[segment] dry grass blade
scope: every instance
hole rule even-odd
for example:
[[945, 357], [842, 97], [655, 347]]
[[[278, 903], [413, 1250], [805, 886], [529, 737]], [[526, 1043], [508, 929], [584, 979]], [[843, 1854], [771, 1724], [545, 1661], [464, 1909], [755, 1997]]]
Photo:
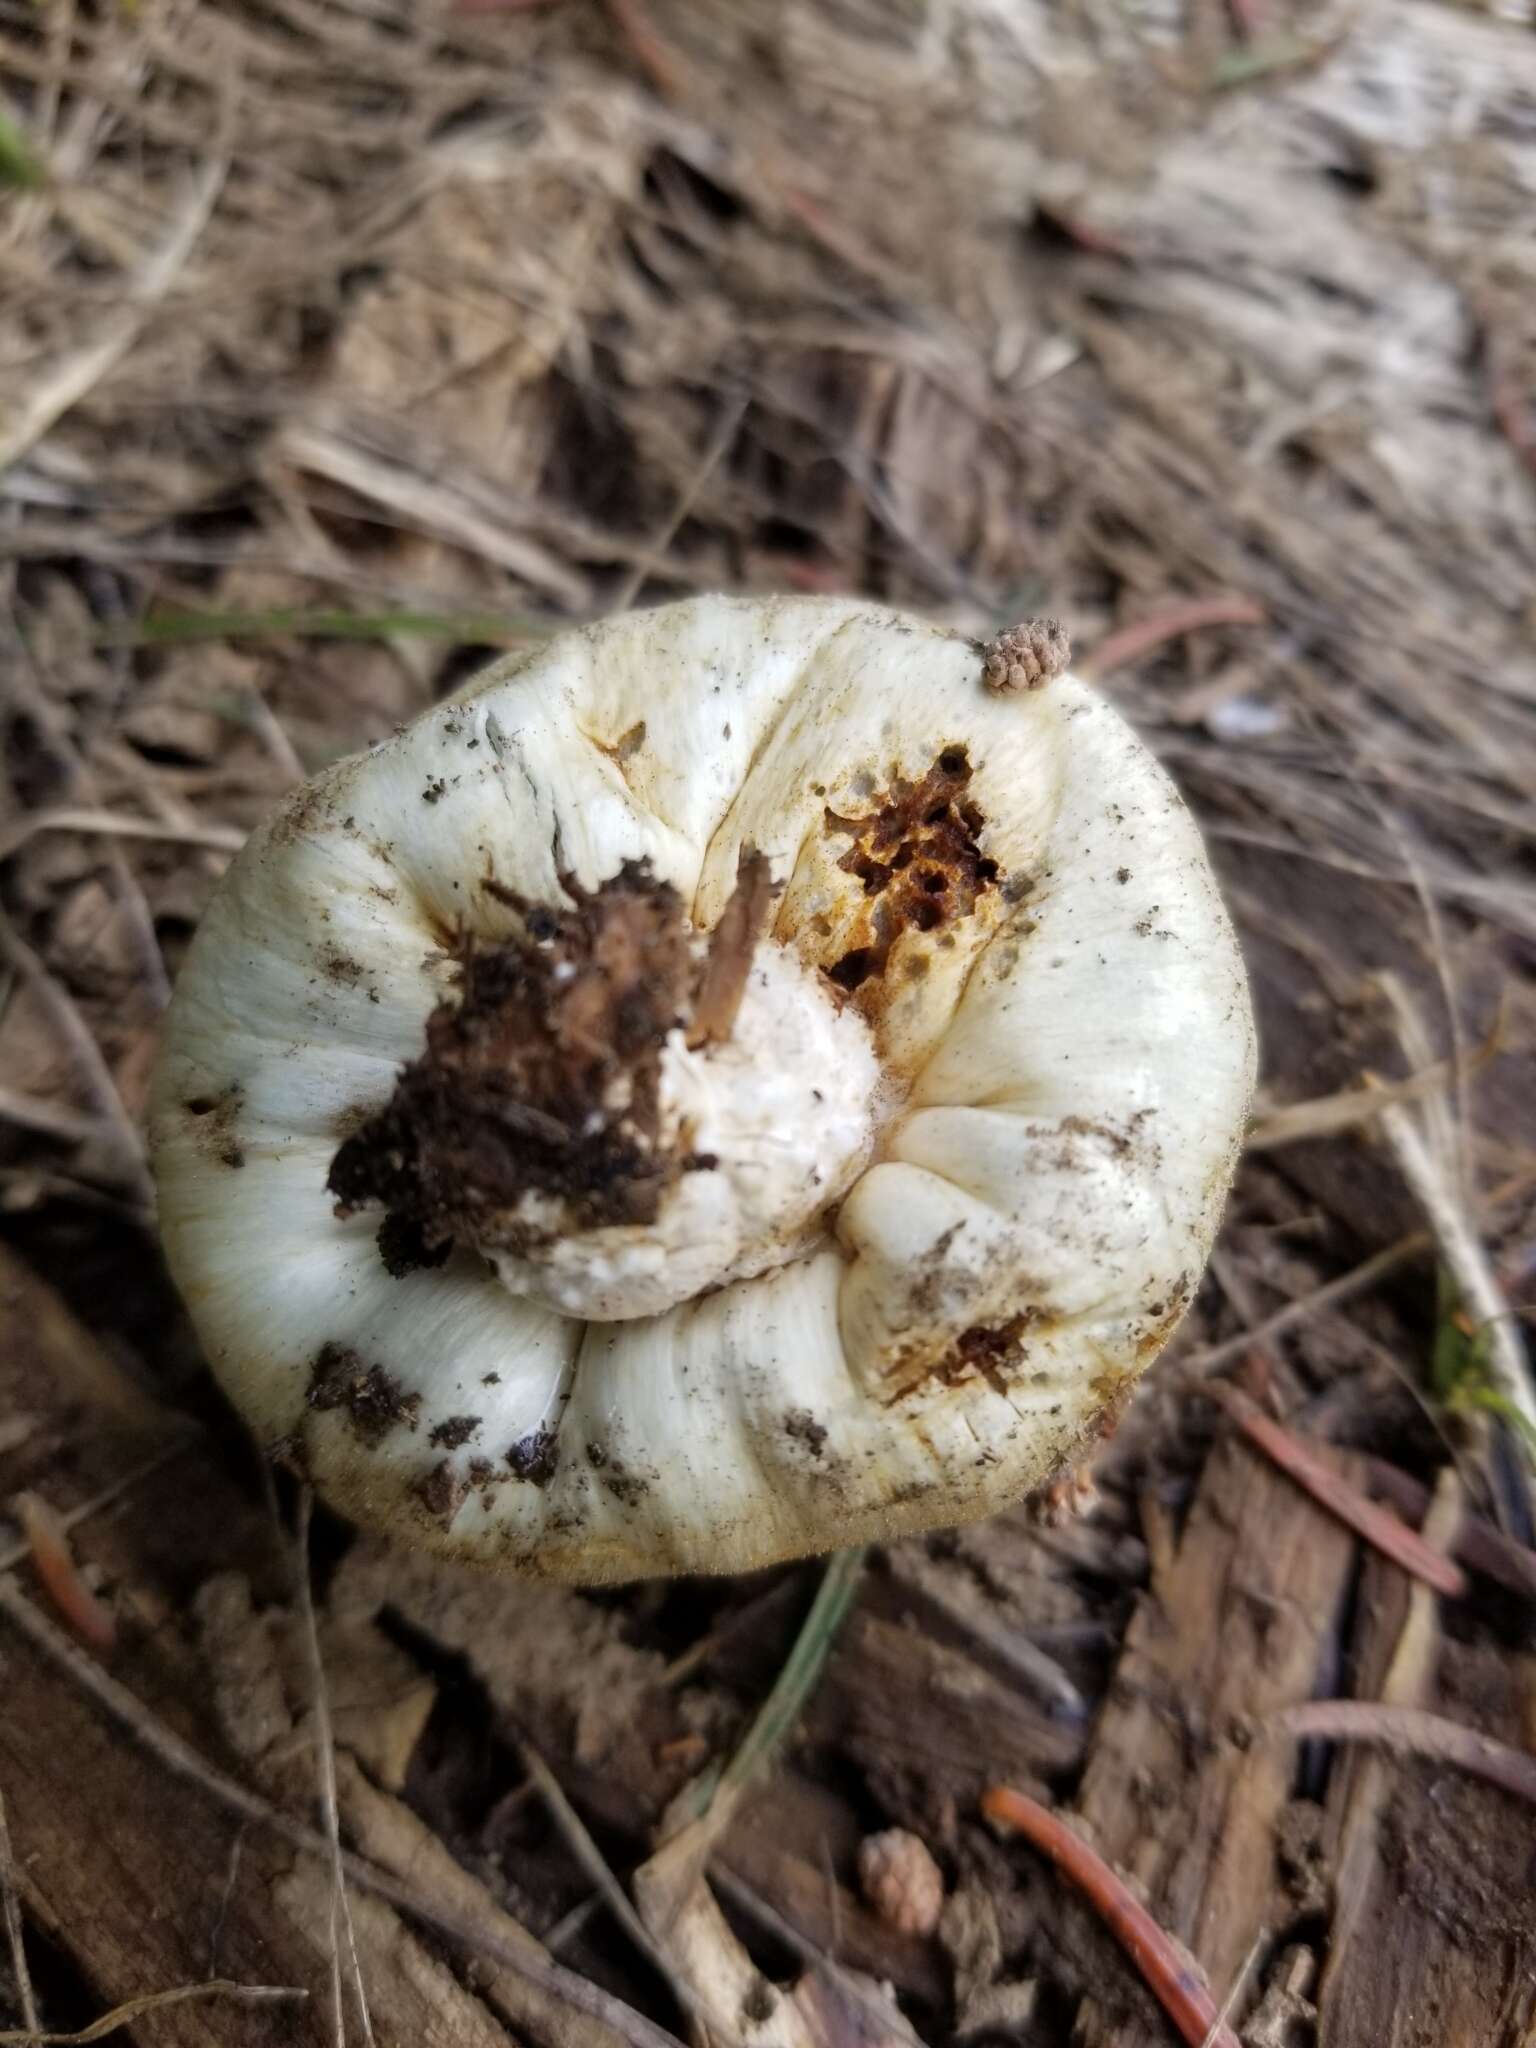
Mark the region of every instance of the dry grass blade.
[[519, 1738], [518, 1747], [523, 1764], [563, 1837], [618, 1923], [644, 1957], [668, 1983], [682, 2008], [709, 2022], [711, 2017], [677, 1973], [663, 1946], [653, 1938], [544, 1758], [526, 1738]]
[[1248, 1151], [1272, 1150], [1292, 1143], [1337, 1135], [1378, 1121], [1391, 1106], [1440, 1097], [1447, 1086], [1464, 1079], [1496, 1054], [1502, 1034], [1502, 1018], [1495, 1025], [1482, 1048], [1468, 1060], [1439, 1060], [1400, 1080], [1372, 1084], [1268, 1110], [1255, 1118], [1244, 1139]]
[[1277, 1338], [1376, 1286], [1380, 1281], [1432, 1248], [1433, 1240], [1427, 1233], [1413, 1232], [1312, 1293], [1297, 1299], [1237, 1335], [1193, 1352], [1179, 1362], [1176, 1371], [1178, 1385], [1189, 1386], [1212, 1375], [1256, 1349], [1261, 1350]]
[[311, 1683], [316, 1762], [322, 1816], [332, 1877], [329, 1935], [333, 1998], [333, 2023], [337, 2048], [344, 2048], [346, 2029], [342, 1997], [341, 1952], [344, 1939], [347, 1963], [365, 2043], [373, 2044], [374, 2036], [367, 1994], [358, 1953], [342, 1855], [334, 1744], [327, 1684], [315, 1612], [311, 1577], [310, 1548], [313, 1496], [307, 1485], [300, 1490], [297, 1527], [292, 1550], [295, 1581]]
[[1423, 1710], [1368, 1701], [1312, 1701], [1274, 1716], [1265, 1725], [1265, 1732], [1297, 1740], [1316, 1739], [1355, 1741], [1378, 1744], [1398, 1756], [1424, 1758], [1448, 1764], [1477, 1777], [1530, 1804], [1536, 1805], [1536, 1758], [1450, 1719]]
[[102, 1126], [97, 1120], [82, 1115], [52, 1101], [26, 1096], [0, 1086], [0, 1119], [37, 1132], [46, 1137], [70, 1143], [84, 1143], [101, 1134]]
[[17, 1892], [13, 1852], [3, 1791], [0, 1790], [0, 1910], [3, 1916], [16, 2000], [26, 2029], [37, 2030], [39, 2019], [25, 1947], [25, 1935]]
[[227, 171], [227, 163], [217, 156], [202, 168], [174, 226], [159, 251], [142, 265], [129, 290], [129, 305], [103, 322], [98, 336], [58, 362], [21, 405], [17, 415], [0, 434], [0, 473], [11, 467], [120, 362], [133, 345], [148, 314], [174, 283], [209, 219]]
[[[251, 1823], [266, 1828], [304, 1851], [329, 1860], [332, 1848], [323, 1834], [287, 1815], [201, 1757], [184, 1739], [158, 1719], [115, 1679], [81, 1651], [5, 1576], [0, 1574], [0, 1611], [42, 1653], [164, 1767]], [[371, 1891], [467, 1950], [488, 1956], [557, 1999], [611, 2027], [634, 2048], [682, 2048], [676, 2038], [615, 1997], [572, 1972], [467, 1923], [389, 1873], [346, 1851], [342, 1863], [349, 1880]]]
[[1009, 1786], [993, 1785], [983, 1794], [982, 1809], [986, 1817], [1001, 1827], [1021, 1833], [1083, 1892], [1130, 1958], [1190, 2048], [1240, 2048], [1235, 2035], [1223, 2024], [1213, 1999], [1165, 1933], [1114, 1872], [1078, 1834], [1044, 1806]]
[[189, 2002], [220, 1999], [251, 2005], [278, 2005], [304, 2002], [309, 1995], [303, 1988], [244, 1984], [230, 1980], [216, 1979], [148, 1994], [126, 2001], [81, 2030], [66, 2032], [41, 2032], [31, 2028], [0, 2031], [0, 2048], [83, 2048], [159, 2011]]
[[112, 812], [62, 807], [36, 810], [21, 817], [0, 833], [0, 862], [9, 858], [37, 834], [50, 831], [70, 831], [87, 835], [189, 845], [224, 852], [237, 852], [247, 836], [236, 829], [212, 824], [171, 825]]

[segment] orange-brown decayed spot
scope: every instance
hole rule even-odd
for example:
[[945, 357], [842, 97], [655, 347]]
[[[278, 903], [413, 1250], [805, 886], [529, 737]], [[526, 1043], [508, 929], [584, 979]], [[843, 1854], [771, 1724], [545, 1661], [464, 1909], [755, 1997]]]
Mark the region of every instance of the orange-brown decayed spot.
[[852, 817], [826, 809], [824, 826], [830, 836], [846, 836], [853, 842], [836, 865], [862, 882], [866, 906], [854, 943], [826, 968], [831, 980], [850, 993], [884, 972], [894, 946], [906, 932], [941, 933], [973, 912], [979, 897], [998, 882], [999, 864], [982, 853], [978, 841], [986, 820], [967, 790], [975, 771], [963, 745], [944, 747], [931, 768], [915, 783], [897, 774], [871, 811]]

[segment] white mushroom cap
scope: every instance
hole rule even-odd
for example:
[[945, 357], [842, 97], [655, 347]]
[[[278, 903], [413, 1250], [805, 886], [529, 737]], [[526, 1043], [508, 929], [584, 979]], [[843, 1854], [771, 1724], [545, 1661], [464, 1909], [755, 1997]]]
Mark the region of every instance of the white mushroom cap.
[[[1121, 718], [1070, 674], [1012, 696], [989, 687], [977, 646], [949, 630], [853, 601], [706, 598], [612, 620], [499, 662], [453, 701], [297, 790], [236, 857], [195, 939], [171, 1008], [153, 1096], [152, 1139], [165, 1247], [216, 1374], [259, 1434], [356, 1520], [462, 1559], [583, 1582], [747, 1568], [864, 1539], [972, 1519], [1017, 1500], [1079, 1452], [1167, 1340], [1192, 1297], [1217, 1227], [1250, 1099], [1255, 1043], [1241, 959], [1196, 828], [1170, 781]], [[476, 959], [510, 959], [552, 992], [627, 888], [645, 901], [647, 982], [690, 987], [755, 848], [778, 886], [730, 1028], [712, 1038], [669, 1012], [649, 1039], [649, 1081], [619, 1064], [581, 1142], [625, 1145], [647, 1192], [627, 1209], [547, 1181], [500, 1208], [449, 1194], [421, 1211], [439, 1263], [392, 1273], [380, 1253], [382, 1207], [331, 1191], [346, 1140], [369, 1144], [378, 1173], [431, 1178], [391, 1122], [433, 1030], [468, 1031]], [[559, 1137], [546, 1102], [507, 1112]]]

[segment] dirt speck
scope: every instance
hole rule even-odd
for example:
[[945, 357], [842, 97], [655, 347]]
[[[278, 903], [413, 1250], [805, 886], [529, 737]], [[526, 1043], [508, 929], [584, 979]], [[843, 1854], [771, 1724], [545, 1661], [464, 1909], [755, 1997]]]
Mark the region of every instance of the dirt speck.
[[404, 1392], [397, 1380], [378, 1365], [369, 1365], [355, 1350], [329, 1341], [317, 1352], [306, 1397], [307, 1406], [317, 1411], [345, 1410], [359, 1439], [370, 1446], [380, 1443], [399, 1424], [415, 1429], [421, 1402], [420, 1394]]
[[184, 1105], [191, 1123], [192, 1136], [204, 1155], [231, 1169], [242, 1169], [246, 1163], [245, 1149], [236, 1131], [237, 1120], [244, 1103], [244, 1090], [237, 1082], [217, 1093], [200, 1095], [188, 1099]]
[[446, 1524], [451, 1522], [469, 1492], [469, 1479], [455, 1469], [451, 1460], [443, 1459], [436, 1464], [417, 1482], [414, 1490], [429, 1514]]
[[470, 1440], [480, 1426], [481, 1418], [477, 1416], [464, 1415], [451, 1417], [433, 1427], [428, 1436], [429, 1443], [433, 1448], [457, 1449]]
[[326, 944], [318, 953], [318, 962], [322, 973], [327, 980], [344, 987], [356, 987], [363, 979], [366, 971], [362, 965], [334, 944]]
[[820, 1459], [828, 1436], [828, 1431], [825, 1425], [819, 1422], [808, 1409], [796, 1409], [786, 1413], [782, 1422], [786, 1436], [803, 1444], [812, 1457]]
[[547, 1485], [554, 1475], [558, 1464], [558, 1442], [554, 1431], [541, 1429], [513, 1444], [505, 1453], [505, 1461], [513, 1478], [541, 1487]]

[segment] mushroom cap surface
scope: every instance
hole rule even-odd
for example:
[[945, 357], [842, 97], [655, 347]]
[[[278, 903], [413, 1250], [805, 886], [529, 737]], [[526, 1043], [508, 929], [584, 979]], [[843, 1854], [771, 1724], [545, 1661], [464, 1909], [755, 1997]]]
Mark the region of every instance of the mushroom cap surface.
[[[465, 1561], [590, 1584], [674, 1572], [722, 1572], [978, 1517], [1017, 1501], [1082, 1451], [1174, 1331], [1202, 1275], [1234, 1167], [1253, 1085], [1254, 1031], [1241, 957], [1196, 827], [1167, 775], [1109, 703], [1067, 673], [1020, 696], [989, 692], [976, 643], [940, 626], [852, 600], [700, 598], [573, 631], [503, 660], [392, 738], [328, 769], [292, 793], [232, 862], [196, 935], [173, 998], [153, 1087], [150, 1135], [166, 1255], [216, 1374], [259, 1437], [356, 1521]], [[523, 1259], [458, 1240], [438, 1264], [393, 1274], [381, 1255], [379, 1210], [338, 1204], [328, 1182], [340, 1146], [379, 1116], [461, 986], [465, 945], [504, 943], [523, 906], [586, 901], [632, 864], [674, 891], [701, 936], [721, 920], [752, 848], [780, 885], [741, 1017], [763, 1092], [738, 1160], [693, 1155], [655, 1224], [606, 1228]], [[648, 1294], [592, 1294], [610, 1321], [561, 1311], [616, 1245], [677, 1282], [675, 1303], [644, 1314]], [[753, 1206], [742, 1191], [783, 1156], [808, 1189], [826, 1152], [830, 1178], [795, 1209]], [[681, 1264], [716, 1227], [725, 1235], [714, 1267]], [[782, 1022], [790, 1000], [816, 1011], [805, 1032]], [[724, 1051], [691, 1070], [707, 1094]], [[665, 1057], [688, 1061], [680, 1025]]]

